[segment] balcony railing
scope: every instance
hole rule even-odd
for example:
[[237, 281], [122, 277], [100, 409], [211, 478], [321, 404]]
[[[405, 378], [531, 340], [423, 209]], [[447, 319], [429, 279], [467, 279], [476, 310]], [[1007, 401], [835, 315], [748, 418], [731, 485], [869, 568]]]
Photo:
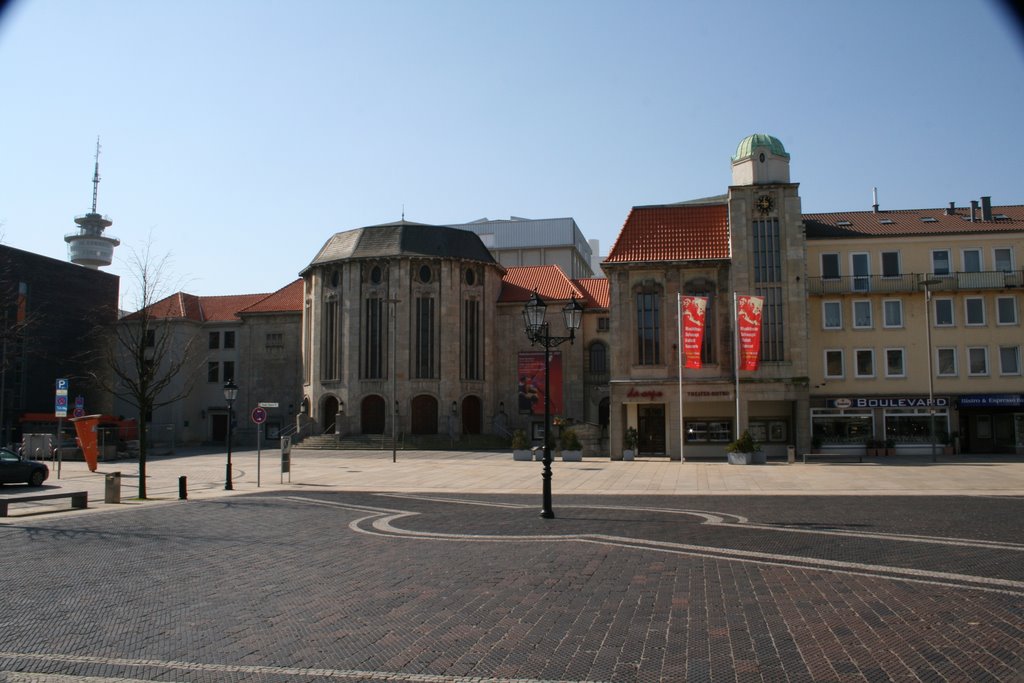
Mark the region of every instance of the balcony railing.
[[827, 277], [808, 277], [808, 295], [827, 295], [910, 292], [924, 291], [920, 283], [925, 280], [940, 280], [930, 286], [931, 291], [973, 291], [1011, 288], [1024, 286], [1024, 270], [1008, 271], [958, 272], [942, 275], [930, 273], [911, 273], [892, 276], [879, 275]]

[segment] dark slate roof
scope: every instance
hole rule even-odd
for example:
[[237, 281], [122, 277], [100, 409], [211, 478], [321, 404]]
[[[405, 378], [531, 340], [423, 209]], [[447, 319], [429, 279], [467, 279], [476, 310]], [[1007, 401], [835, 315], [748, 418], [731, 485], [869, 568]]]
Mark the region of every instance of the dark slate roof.
[[329, 239], [303, 273], [317, 265], [351, 259], [406, 257], [419, 256], [467, 260], [495, 264], [496, 262], [476, 233], [454, 228], [403, 221], [361, 228], [337, 233]]

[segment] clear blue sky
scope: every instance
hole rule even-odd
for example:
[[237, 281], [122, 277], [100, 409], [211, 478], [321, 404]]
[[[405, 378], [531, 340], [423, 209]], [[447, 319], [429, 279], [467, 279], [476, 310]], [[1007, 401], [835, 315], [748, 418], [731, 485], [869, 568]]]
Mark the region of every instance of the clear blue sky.
[[995, 204], [1024, 204], [1024, 165], [1020, 143], [1024, 109], [1024, 48], [1016, 25], [993, 0], [889, 0], [857, 2], [601, 2], [594, 0], [246, 1], [18, 0], [0, 16], [0, 228], [7, 245], [65, 259], [64, 234], [76, 229], [72, 218], [90, 210], [95, 139], [102, 136], [99, 210], [115, 222], [108, 232], [123, 240], [110, 272], [125, 275], [125, 248], [143, 246], [152, 232], [156, 252], [170, 252], [183, 289], [201, 295], [273, 291], [294, 279], [333, 232], [400, 219], [437, 224], [488, 218], [572, 216], [606, 254], [631, 207], [721, 194], [730, 183], [730, 157], [740, 139], [753, 132], [773, 133], [787, 146], [806, 212], [869, 210], [875, 185], [883, 208], [939, 207], [991, 195]]

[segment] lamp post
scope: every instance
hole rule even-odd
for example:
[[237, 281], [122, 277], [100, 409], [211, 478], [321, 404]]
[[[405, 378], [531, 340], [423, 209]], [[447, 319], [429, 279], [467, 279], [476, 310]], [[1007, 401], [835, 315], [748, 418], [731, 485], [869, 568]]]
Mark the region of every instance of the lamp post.
[[523, 315], [525, 323], [525, 334], [532, 344], [539, 344], [544, 347], [544, 438], [542, 486], [543, 500], [540, 516], [544, 518], [554, 518], [551, 499], [551, 472], [550, 431], [551, 427], [549, 363], [550, 349], [568, 341], [574, 344], [575, 332], [580, 326], [583, 309], [574, 295], [562, 310], [564, 323], [569, 332], [569, 336], [551, 336], [548, 324], [545, 320], [547, 306], [535, 290], [530, 299], [524, 306]]
[[935, 418], [933, 356], [931, 336], [930, 309], [930, 287], [941, 284], [943, 280], [936, 278], [920, 280], [919, 284], [924, 287], [925, 295], [925, 309], [926, 337], [928, 361], [927, 365], [928, 371], [928, 385], [929, 427], [931, 446], [932, 462], [937, 461], [936, 449]]
[[225, 490], [233, 490], [231, 457], [232, 451], [232, 406], [238, 395], [238, 387], [234, 384], [232, 379], [228, 379], [223, 388], [224, 397], [228, 407], [227, 451], [227, 456], [225, 482]]

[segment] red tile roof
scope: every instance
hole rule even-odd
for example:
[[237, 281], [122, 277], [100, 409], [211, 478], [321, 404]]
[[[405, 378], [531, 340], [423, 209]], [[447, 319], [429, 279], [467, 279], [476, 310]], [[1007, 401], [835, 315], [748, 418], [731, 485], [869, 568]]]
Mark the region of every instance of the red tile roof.
[[[265, 293], [221, 296], [198, 296], [182, 292], [175, 293], [149, 306], [149, 311], [152, 317], [160, 319], [186, 319], [198, 322], [227, 322], [240, 320], [238, 313], [263, 302], [268, 299], [274, 299], [270, 307], [277, 310], [301, 310], [301, 286], [298, 305], [296, 309], [279, 308], [287, 299], [289, 287], [293, 287], [296, 283], [292, 284], [272, 294]], [[137, 316], [137, 312], [126, 317], [130, 319]]]
[[818, 239], [852, 237], [929, 235], [934, 234], [1002, 232], [1024, 231], [1024, 206], [992, 206], [993, 221], [982, 221], [980, 208], [976, 213], [976, 222], [970, 222], [970, 208], [956, 208], [951, 215], [948, 209], [925, 209], [804, 214], [803, 218], [808, 239]]
[[610, 287], [608, 278], [588, 278], [586, 279], [577, 279], [573, 281], [577, 288], [584, 292], [586, 299], [583, 305], [586, 309], [595, 308], [608, 309], [610, 306]]
[[296, 280], [245, 309], [239, 311], [240, 314], [259, 313], [301, 312], [303, 307], [304, 287], [304, 280], [300, 278]]
[[544, 266], [509, 267], [502, 279], [502, 289], [498, 299], [499, 303], [507, 303], [526, 302], [535, 289], [544, 300], [568, 300], [573, 296], [584, 300], [588, 299], [585, 292], [569, 280], [558, 265], [542, 265]]
[[715, 203], [633, 207], [622, 228], [617, 239], [604, 263], [624, 263], [648, 261], [676, 261], [728, 259], [731, 255], [727, 205]]

